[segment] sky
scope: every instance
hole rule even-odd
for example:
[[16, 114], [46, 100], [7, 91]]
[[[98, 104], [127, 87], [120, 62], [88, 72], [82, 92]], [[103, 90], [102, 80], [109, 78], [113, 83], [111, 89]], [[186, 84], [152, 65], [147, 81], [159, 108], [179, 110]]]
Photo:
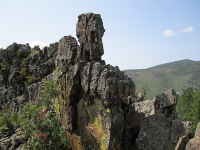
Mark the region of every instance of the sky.
[[76, 24], [78, 19], [78, 15], [91, 12], [101, 14], [103, 21], [104, 27], [106, 31], [103, 38], [104, 50], [103, 58], [107, 63], [117, 67], [118, 65], [121, 70], [130, 69], [144, 69], [161, 64], [185, 59], [189, 59], [199, 61], [200, 57], [200, 1], [198, 0], [115, 0], [0, 0], [0, 47], [6, 48], [6, 47], [14, 42], [21, 44], [29, 43], [32, 47], [34, 45], [47, 46], [51, 43], [57, 42], [64, 36], [71, 35], [76, 38]]

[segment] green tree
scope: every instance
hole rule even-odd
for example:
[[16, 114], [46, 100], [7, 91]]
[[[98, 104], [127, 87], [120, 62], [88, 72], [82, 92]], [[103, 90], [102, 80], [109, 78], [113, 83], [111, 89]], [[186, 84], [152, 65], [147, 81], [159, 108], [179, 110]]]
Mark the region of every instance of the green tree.
[[191, 105], [192, 110], [191, 111], [190, 116], [191, 114], [191, 120], [193, 124], [192, 129], [193, 130], [197, 129], [196, 128], [197, 123], [200, 121], [200, 90], [196, 92], [193, 94], [193, 101]]
[[71, 149], [70, 147], [70, 143], [68, 137], [67, 137], [65, 128], [61, 125], [58, 114], [57, 116], [56, 113], [55, 108], [54, 106], [57, 100], [57, 98], [60, 93], [60, 89], [56, 83], [55, 81], [49, 81], [45, 82], [42, 88], [40, 95], [40, 100], [35, 102], [31, 102], [24, 105], [21, 112], [20, 119], [20, 125], [22, 126], [23, 134], [23, 138], [25, 145], [25, 149], [32, 150], [39, 150], [43, 149], [54, 150], [67, 149], [65, 150]]
[[193, 88], [188, 88], [184, 90], [182, 95], [181, 95], [179, 99], [177, 108], [178, 116], [181, 120], [187, 121], [191, 121], [192, 123], [192, 130], [194, 131], [196, 128], [197, 123], [200, 121], [200, 90], [194, 92]]
[[144, 87], [143, 86], [143, 90], [144, 100], [148, 99], [147, 98], [146, 91]]

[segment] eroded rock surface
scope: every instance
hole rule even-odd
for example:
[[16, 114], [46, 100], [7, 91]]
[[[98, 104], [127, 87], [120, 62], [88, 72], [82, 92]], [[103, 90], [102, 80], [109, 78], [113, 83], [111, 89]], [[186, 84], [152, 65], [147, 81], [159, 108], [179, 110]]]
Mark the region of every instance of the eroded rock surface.
[[89, 150], [93, 149], [98, 150], [106, 149], [113, 150], [156, 149], [162, 150], [167, 149], [173, 149], [178, 141], [179, 137], [186, 135], [189, 130], [185, 123], [174, 119], [174, 111], [177, 99], [177, 95], [174, 90], [170, 90], [165, 93], [156, 96], [154, 100], [141, 101], [145, 98], [139, 93], [135, 94], [135, 86], [133, 81], [116, 67], [107, 64], [100, 58], [104, 53], [102, 38], [105, 31], [100, 14], [89, 13], [80, 15], [76, 27], [76, 34], [78, 38], [78, 42], [73, 36], [65, 36], [55, 43], [41, 50], [38, 46], [32, 48], [27, 44], [25, 45], [14, 43], [4, 50], [0, 51], [0, 110], [10, 108], [14, 110], [18, 110], [21, 103], [40, 99], [40, 91], [41, 87], [46, 80], [55, 80], [61, 88], [61, 93], [58, 98], [60, 107], [60, 115], [62, 124], [67, 130], [72, 143], [73, 149], [77, 150], [81, 149]]
[[190, 122], [184, 122], [174, 119], [174, 112], [178, 96], [175, 91], [172, 89], [164, 93], [157, 96], [151, 101], [148, 100], [146, 101], [139, 102], [134, 104], [135, 109], [137, 113], [144, 114], [143, 116], [141, 115], [140, 121], [141, 123], [137, 125], [140, 129], [136, 142], [138, 149], [147, 150], [153, 149], [156, 150], [170, 150], [175, 149], [176, 144], [177, 144], [180, 137], [185, 136], [189, 133], [190, 126]]
[[191, 139], [190, 140], [187, 144], [186, 149], [187, 150], [199, 150], [200, 148], [200, 123], [198, 123], [195, 134], [195, 137]]
[[99, 14], [87, 13], [89, 14], [83, 14], [78, 17], [78, 22], [76, 26], [76, 34], [78, 38], [80, 45], [80, 50], [81, 48], [80, 56], [81, 54], [83, 58], [84, 57], [88, 60], [92, 61], [93, 60], [99, 60], [104, 53], [103, 45], [102, 40], [103, 35], [105, 31], [101, 17]]
[[[56, 66], [58, 74], [58, 81], [62, 89], [62, 93], [59, 99], [61, 108], [61, 117], [63, 125], [71, 132], [75, 143], [80, 137], [84, 137], [86, 141], [82, 143], [79, 147], [83, 146], [84, 148], [92, 147], [96, 149], [122, 149], [123, 143], [124, 126], [125, 122], [126, 108], [128, 105], [128, 97], [134, 95], [135, 90], [135, 86], [132, 80], [117, 68], [110, 65], [106, 65], [104, 61], [100, 59], [104, 52], [103, 48], [102, 37], [105, 31], [103, 25], [100, 15], [92, 14], [83, 14], [78, 17], [79, 19], [77, 25], [77, 36], [79, 40], [80, 46], [79, 46], [74, 38], [70, 36], [65, 37], [60, 40], [58, 45], [58, 54], [56, 58]], [[76, 149], [76, 144], [73, 145]]]
[[22, 134], [20, 128], [18, 128], [14, 127], [14, 128], [6, 130], [2, 132], [0, 132], [0, 149], [3, 150], [18, 150], [22, 149], [22, 145], [21, 136]]

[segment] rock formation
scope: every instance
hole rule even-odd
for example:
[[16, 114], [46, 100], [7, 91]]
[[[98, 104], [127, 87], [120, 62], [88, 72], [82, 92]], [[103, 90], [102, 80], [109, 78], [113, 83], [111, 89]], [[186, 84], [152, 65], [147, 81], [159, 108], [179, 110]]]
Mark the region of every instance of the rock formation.
[[133, 81], [116, 67], [107, 64], [100, 58], [104, 53], [102, 38], [105, 31], [100, 14], [89, 13], [80, 15], [76, 27], [76, 34], [78, 38], [79, 44], [73, 36], [65, 36], [58, 42], [46, 47], [42, 50], [37, 46], [31, 49], [28, 44], [24, 45], [14, 43], [3, 51], [0, 51], [0, 106], [0, 110], [4, 110], [10, 108], [16, 111], [19, 109], [21, 103], [40, 99], [40, 90], [44, 81], [49, 80], [55, 80], [61, 88], [61, 93], [58, 98], [60, 107], [60, 112], [62, 125], [66, 127], [67, 131], [72, 143], [73, 149], [95, 149], [123, 150], [146, 149], [157, 149], [162, 150], [175, 148], [178, 139], [188, 133], [188, 128], [186, 124], [180, 121], [174, 120], [174, 110], [177, 99], [176, 93], [172, 90], [157, 96], [153, 101], [137, 101], [142, 100], [142, 95], [135, 95], [135, 86]]
[[0, 149], [6, 150], [9, 149], [13, 150], [20, 149], [21, 147], [22, 142], [20, 141], [21, 135], [22, 134], [20, 130], [20, 128], [14, 128], [10, 129], [6, 131], [5, 130], [2, 134], [0, 131]]
[[79, 40], [80, 46], [79, 46], [74, 38], [70, 36], [65, 37], [60, 40], [58, 46], [58, 54], [56, 58], [56, 67], [59, 75], [58, 80], [62, 90], [62, 94], [59, 98], [61, 109], [61, 116], [63, 125], [71, 132], [74, 140], [74, 146], [76, 147], [77, 140], [84, 137], [86, 141], [83, 145], [89, 147], [92, 147], [96, 149], [121, 149], [124, 143], [123, 138], [126, 112], [127, 112], [126, 108], [129, 104], [128, 101], [128, 97], [134, 95], [135, 90], [133, 81], [127, 77], [124, 73], [119, 71], [118, 67], [107, 65], [101, 59], [104, 49], [103, 51], [102, 37], [105, 31], [103, 25], [100, 15], [92, 14], [83, 14], [78, 17], [79, 19], [77, 25], [77, 36]]
[[135, 140], [136, 140], [137, 149], [144, 150], [152, 149], [157, 150], [170, 150], [174, 149], [179, 138], [180, 137], [189, 133], [190, 124], [186, 122], [184, 122], [174, 119], [175, 117], [175, 107], [177, 100], [178, 96], [175, 91], [171, 89], [172, 90], [169, 90], [164, 93], [157, 95], [153, 100], [149, 100], [137, 102], [132, 104], [134, 109], [134, 111], [130, 112], [127, 118], [129, 118], [129, 122], [127, 124], [129, 127], [129, 129], [131, 125], [133, 129], [136, 134]]
[[194, 138], [190, 139], [186, 146], [186, 150], [199, 150], [200, 148], [200, 122], [199, 122], [196, 129], [195, 136]]

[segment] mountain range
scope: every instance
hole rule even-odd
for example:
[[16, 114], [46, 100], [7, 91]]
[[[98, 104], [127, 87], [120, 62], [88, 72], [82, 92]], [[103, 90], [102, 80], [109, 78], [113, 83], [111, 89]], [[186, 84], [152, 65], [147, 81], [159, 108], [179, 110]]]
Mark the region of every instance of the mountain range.
[[200, 87], [200, 61], [195, 61], [187, 59], [183, 59], [185, 60], [181, 60], [164, 64], [158, 65], [150, 68], [144, 69], [124, 70], [125, 74], [129, 76], [135, 82], [136, 88], [139, 91], [144, 94], [144, 91], [146, 94], [147, 99], [151, 99], [156, 95], [165, 91], [171, 88], [175, 89], [175, 90], [181, 94], [182, 89], [184, 89], [188, 87], [192, 87], [196, 88]]

